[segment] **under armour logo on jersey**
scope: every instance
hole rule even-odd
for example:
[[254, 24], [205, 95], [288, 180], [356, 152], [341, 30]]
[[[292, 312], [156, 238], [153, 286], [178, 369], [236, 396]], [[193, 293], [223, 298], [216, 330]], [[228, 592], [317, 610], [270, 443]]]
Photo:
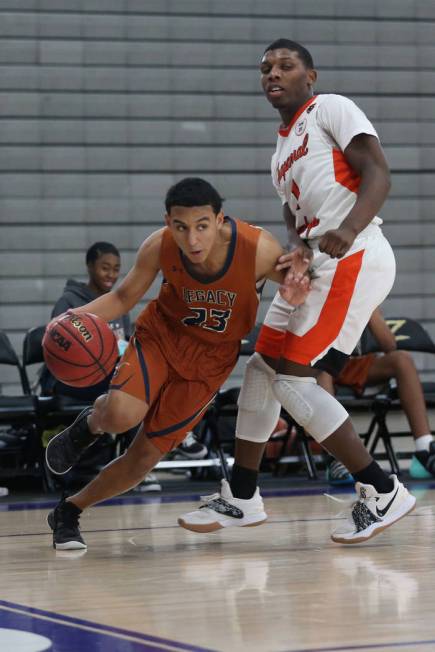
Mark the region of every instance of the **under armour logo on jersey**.
[[311, 113], [314, 108], [315, 108], [316, 104], [317, 103], [312, 103], [314, 104], [311, 104], [308, 108], [306, 112], [307, 112], [307, 114]]

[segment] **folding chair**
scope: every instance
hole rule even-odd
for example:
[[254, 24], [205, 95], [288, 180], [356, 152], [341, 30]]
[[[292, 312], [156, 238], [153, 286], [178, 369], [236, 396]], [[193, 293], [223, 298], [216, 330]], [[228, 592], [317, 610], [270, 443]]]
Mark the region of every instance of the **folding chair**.
[[[337, 397], [347, 409], [370, 409], [373, 414], [367, 432], [362, 435], [364, 443], [371, 455], [375, 455], [378, 444], [382, 442], [393, 473], [400, 475], [400, 468], [397, 455], [392, 444], [392, 437], [410, 434], [406, 432], [390, 433], [386, 421], [388, 413], [393, 409], [401, 411], [401, 405], [395, 387], [388, 385], [384, 390], [378, 393], [373, 397], [344, 397], [339, 393]], [[413, 319], [398, 317], [390, 317], [385, 320], [395, 336], [398, 349], [413, 352], [423, 352], [435, 354], [435, 345], [431, 338], [420, 323]], [[367, 328], [361, 341], [361, 355], [380, 351], [379, 346]], [[422, 382], [423, 391], [427, 406], [435, 407], [435, 382]]]
[[[89, 406], [92, 402], [80, 400], [72, 397], [62, 395], [42, 396], [38, 393], [35, 397], [37, 413], [41, 434], [45, 431], [69, 425], [83, 409]], [[23, 365], [24, 385], [26, 393], [31, 394], [31, 385], [29, 380], [28, 369], [31, 365], [44, 363], [42, 341], [46, 326], [33, 327], [26, 333], [23, 344]], [[96, 466], [98, 455], [104, 454], [104, 463], [109, 462], [108, 455], [112, 460], [116, 453], [116, 441], [108, 441], [109, 435], [106, 439], [99, 442], [104, 451], [95, 446], [86, 453], [74, 473], [85, 475], [89, 472], [89, 479], [95, 475], [95, 470], [91, 471]], [[62, 478], [54, 477], [46, 465], [44, 453], [42, 459], [43, 478], [45, 490], [54, 491], [69, 481], [68, 477]]]
[[[41, 396], [38, 392], [37, 399], [39, 414], [44, 418], [46, 426], [72, 422], [76, 417], [80, 411], [89, 406], [90, 401], [82, 401], [71, 397], [59, 395], [51, 396]], [[24, 385], [26, 393], [30, 395], [31, 389], [28, 373], [28, 367], [35, 364], [42, 364], [44, 361], [42, 345], [42, 341], [45, 331], [45, 326], [39, 326], [30, 329], [26, 334], [23, 343], [23, 365]]]
[[5, 332], [0, 331], [0, 364], [15, 368], [20, 384], [20, 393], [16, 395], [0, 395], [0, 425], [5, 426], [10, 426], [16, 429], [22, 428], [25, 435], [21, 438], [16, 436], [16, 443], [12, 442], [0, 450], [0, 476], [5, 477], [13, 477], [19, 475], [40, 475], [42, 452], [40, 435], [41, 431], [37, 413], [36, 398], [27, 391], [26, 377], [23, 368], [15, 351], [8, 337]]

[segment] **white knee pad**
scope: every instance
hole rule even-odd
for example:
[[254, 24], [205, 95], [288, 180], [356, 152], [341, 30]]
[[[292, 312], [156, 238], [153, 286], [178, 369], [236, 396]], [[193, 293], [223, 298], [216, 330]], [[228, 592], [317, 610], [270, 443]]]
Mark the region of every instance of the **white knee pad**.
[[263, 359], [258, 353], [254, 353], [247, 362], [243, 382], [238, 401], [239, 407], [236, 428], [236, 438], [259, 443], [267, 442], [275, 427], [279, 417], [281, 405], [273, 394], [272, 383], [275, 377], [275, 372]]
[[318, 385], [314, 377], [302, 377], [277, 374], [273, 383], [273, 391], [275, 396], [284, 408], [296, 422], [300, 425], [319, 443], [323, 441], [333, 433], [348, 417], [348, 413], [340, 403], [324, 389]]

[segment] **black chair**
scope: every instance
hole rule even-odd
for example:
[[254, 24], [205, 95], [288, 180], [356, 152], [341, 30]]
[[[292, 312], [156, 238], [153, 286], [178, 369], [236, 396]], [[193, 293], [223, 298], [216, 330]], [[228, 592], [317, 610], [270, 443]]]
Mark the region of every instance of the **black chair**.
[[[363, 440], [370, 453], [375, 456], [379, 443], [382, 443], [385, 449], [385, 454], [393, 473], [400, 475], [400, 468], [398, 460], [399, 455], [395, 452], [392, 441], [392, 437], [405, 435], [409, 436], [409, 432], [390, 432], [387, 426], [387, 415], [392, 410], [402, 410], [395, 387], [390, 384], [373, 396], [356, 397], [348, 391], [344, 392], [340, 388], [336, 396], [347, 410], [372, 411], [372, 417], [367, 432], [362, 435]], [[398, 349], [413, 352], [435, 353], [435, 345], [430, 336], [419, 322], [413, 319], [398, 317], [390, 317], [385, 320], [395, 336]], [[361, 340], [361, 355], [381, 351], [378, 344], [367, 328]], [[421, 382], [427, 407], [435, 407], [435, 382]]]
[[16, 368], [16, 379], [19, 380], [19, 393], [15, 395], [0, 395], [0, 423], [3, 427], [0, 451], [0, 477], [14, 477], [23, 475], [40, 476], [41, 472], [42, 451], [41, 442], [41, 425], [38, 418], [36, 399], [28, 390], [26, 375], [18, 357], [8, 337], [5, 332], [0, 331], [0, 365]]
[[[59, 394], [45, 396], [40, 393], [41, 388], [39, 378], [35, 384], [33, 392], [41, 437], [41, 448], [43, 431], [65, 427], [72, 423], [80, 412], [92, 403]], [[85, 475], [88, 480], [95, 476], [95, 468], [99, 456], [104, 456], [104, 464], [109, 460], [103, 447], [109, 447], [110, 459], [114, 458], [116, 443], [110, 439], [110, 444], [108, 435], [102, 440], [99, 448], [93, 447], [84, 456], [76, 470], [64, 476], [54, 476], [48, 468], [45, 461], [45, 449], [42, 448], [42, 461], [41, 465], [43, 477], [43, 483], [45, 490], [52, 492], [63, 488], [79, 474]], [[23, 343], [23, 364], [24, 386], [26, 393], [32, 394], [32, 389], [29, 377], [29, 367], [36, 364], [42, 365], [44, 361], [43, 355], [42, 342], [46, 326], [33, 327], [26, 333]]]
[[[74, 420], [79, 413], [86, 407], [90, 406], [90, 401], [84, 401], [71, 397], [58, 394], [51, 396], [42, 396], [38, 388], [39, 383], [37, 383], [35, 388], [37, 396], [37, 403], [40, 416], [44, 418], [46, 427], [51, 427], [63, 423], [67, 425]], [[39, 326], [30, 329], [26, 334], [23, 343], [23, 363], [24, 385], [26, 389], [26, 393], [31, 394], [31, 384], [29, 378], [28, 371], [29, 367], [35, 364], [42, 365], [44, 361], [42, 345], [42, 341], [45, 331], [45, 326]]]

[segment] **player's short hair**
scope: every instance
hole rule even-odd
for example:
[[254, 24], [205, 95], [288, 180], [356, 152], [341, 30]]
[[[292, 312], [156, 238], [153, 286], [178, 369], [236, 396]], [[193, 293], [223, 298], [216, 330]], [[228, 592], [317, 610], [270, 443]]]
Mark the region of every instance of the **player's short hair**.
[[97, 261], [102, 255], [107, 254], [112, 254], [120, 258], [120, 253], [118, 249], [112, 244], [104, 241], [100, 241], [95, 243], [87, 250], [86, 255], [86, 264], [91, 264]]
[[300, 44], [294, 41], [285, 38], [281, 38], [276, 40], [272, 43], [265, 49], [264, 54], [271, 50], [282, 49], [286, 49], [297, 52], [299, 57], [305, 66], [307, 68], [314, 69], [314, 64], [312, 56], [306, 48]]
[[169, 214], [172, 206], [180, 206], [189, 207], [211, 205], [216, 216], [221, 211], [223, 199], [212, 185], [203, 179], [196, 177], [189, 177], [183, 179], [170, 187], [166, 194], [165, 203], [166, 212]]

